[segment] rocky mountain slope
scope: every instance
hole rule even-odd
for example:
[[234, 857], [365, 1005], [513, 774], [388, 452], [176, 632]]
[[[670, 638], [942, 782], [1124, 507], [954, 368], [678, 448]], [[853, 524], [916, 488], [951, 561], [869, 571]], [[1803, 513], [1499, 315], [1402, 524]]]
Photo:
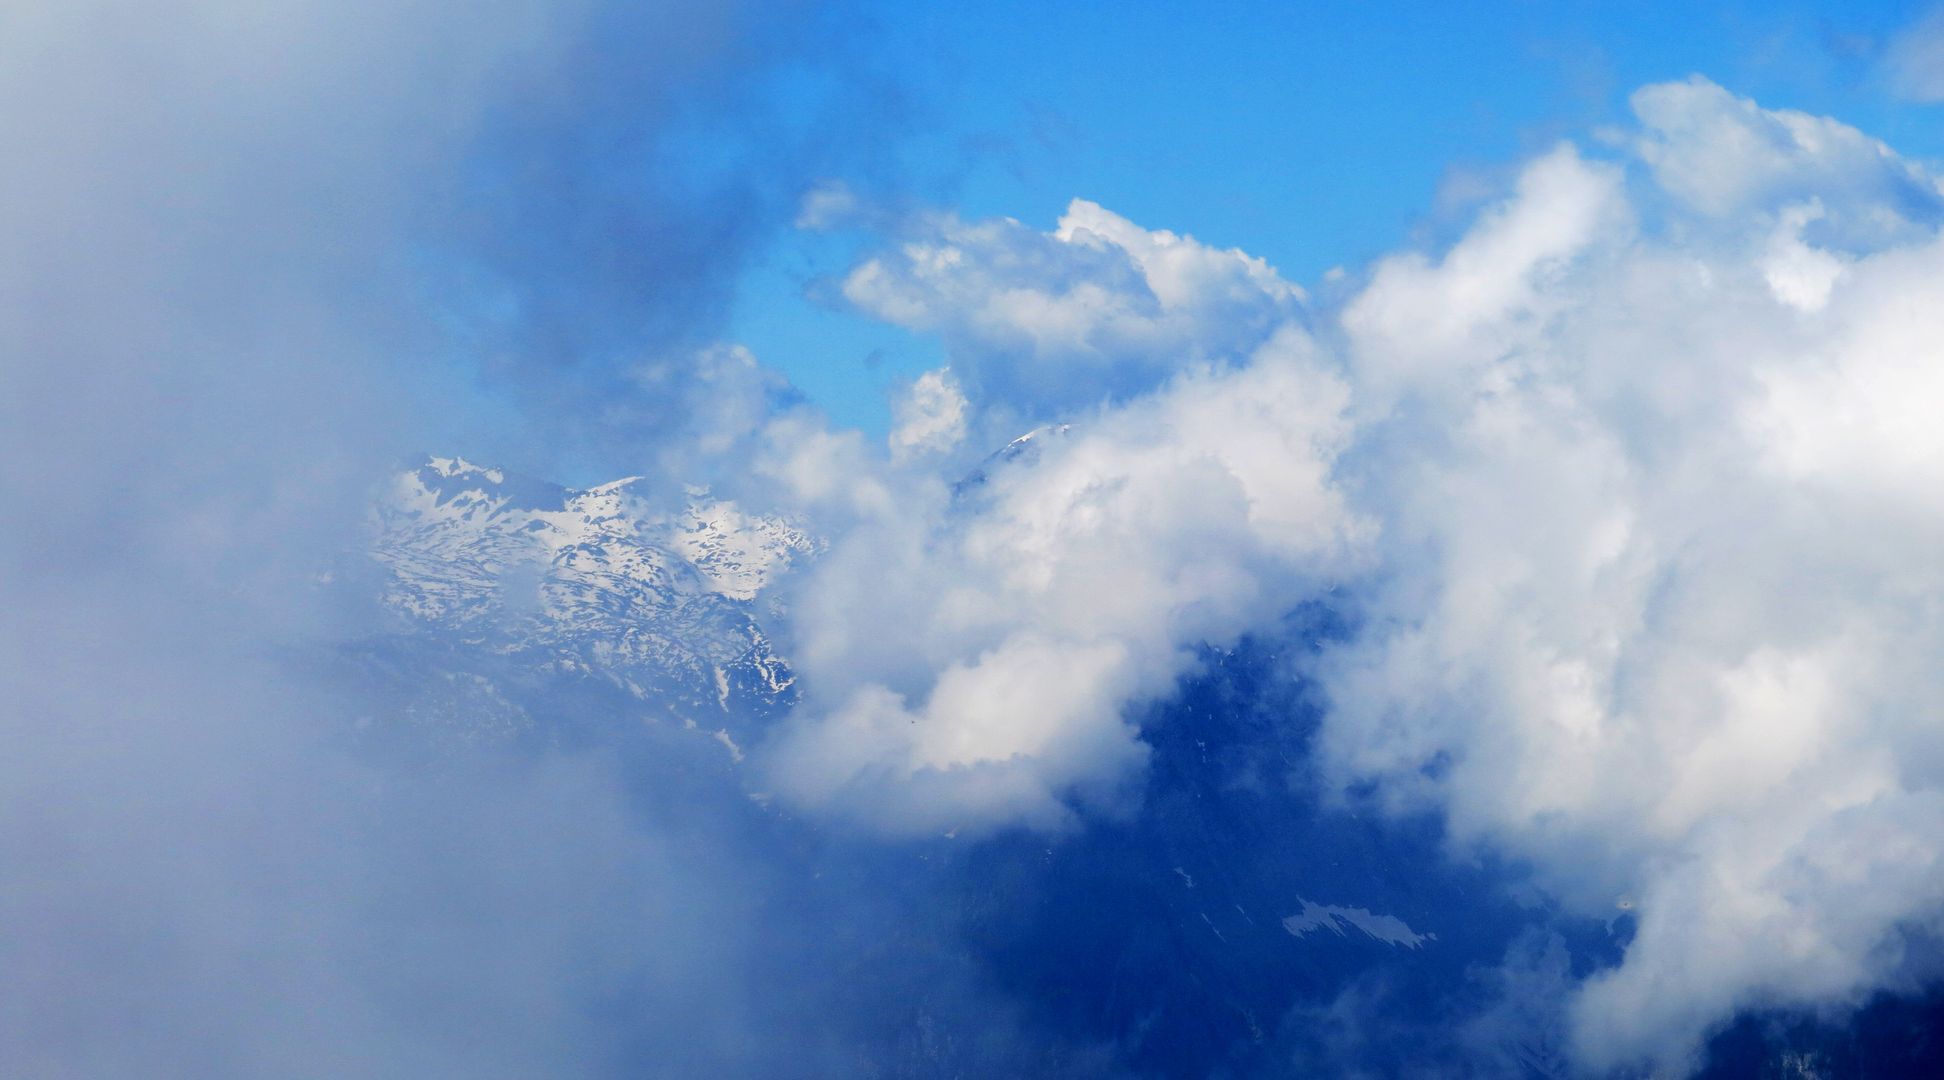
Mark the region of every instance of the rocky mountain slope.
[[[455, 656], [498, 658], [498, 669], [526, 679], [551, 678], [605, 683], [640, 703], [649, 714], [718, 734], [732, 752], [754, 723], [785, 710], [793, 699], [793, 676], [762, 630], [767, 588], [778, 574], [816, 549], [813, 539], [789, 521], [744, 513], [734, 504], [693, 492], [679, 514], [661, 513], [644, 495], [641, 481], [628, 478], [581, 491], [521, 478], [455, 458], [435, 458], [393, 477], [374, 511], [374, 556], [383, 569], [383, 602], [399, 616], [399, 641], [419, 648], [442, 647]], [[485, 722], [498, 712], [490, 676], [455, 678], [468, 708]]]

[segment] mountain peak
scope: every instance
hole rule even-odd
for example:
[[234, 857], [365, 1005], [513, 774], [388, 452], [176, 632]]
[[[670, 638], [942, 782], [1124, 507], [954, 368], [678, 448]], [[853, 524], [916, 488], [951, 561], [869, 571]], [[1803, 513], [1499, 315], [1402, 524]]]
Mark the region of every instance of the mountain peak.
[[757, 620], [753, 602], [795, 561], [821, 546], [802, 528], [783, 518], [746, 511], [733, 502], [691, 493], [673, 510], [659, 506], [636, 476], [578, 490], [528, 479], [454, 457], [429, 457], [422, 466], [398, 473], [375, 512], [375, 557], [389, 571], [384, 600], [421, 634], [485, 643], [497, 655], [528, 658], [542, 669], [601, 677], [636, 698], [672, 702], [685, 720], [710, 712], [732, 717], [768, 712], [788, 695], [793, 676], [771, 650]]
[[479, 466], [461, 457], [447, 457], [429, 456], [425, 467], [442, 477], [456, 477], [478, 475], [495, 484], [504, 483], [504, 474], [498, 469]]

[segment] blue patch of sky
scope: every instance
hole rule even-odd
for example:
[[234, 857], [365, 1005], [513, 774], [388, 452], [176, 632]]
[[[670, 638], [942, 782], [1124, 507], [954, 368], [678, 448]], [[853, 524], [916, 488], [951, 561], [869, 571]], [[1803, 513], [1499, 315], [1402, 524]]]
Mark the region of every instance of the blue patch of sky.
[[[1921, 160], [1944, 158], [1944, 110], [1896, 101], [1876, 65], [1886, 39], [1924, 14], [1922, 3], [1534, 3], [1001, 3], [970, 5], [871, 4], [859, 9], [859, 32], [880, 36], [893, 78], [914, 96], [912, 126], [891, 167], [841, 178], [861, 192], [953, 209], [967, 217], [1008, 216], [1049, 228], [1072, 197], [1089, 198], [1150, 228], [1166, 228], [1265, 257], [1290, 278], [1311, 285], [1331, 266], [1357, 266], [1393, 248], [1448, 240], [1478, 200], [1501, 189], [1519, 158], [1626, 118], [1626, 95], [1642, 84], [1700, 73], [1766, 105], [1836, 115]], [[831, 287], [869, 237], [792, 230], [754, 259], [739, 284], [730, 333], [786, 375], [836, 422], [882, 435], [888, 424], [887, 389], [947, 359], [936, 342], [847, 313]]]

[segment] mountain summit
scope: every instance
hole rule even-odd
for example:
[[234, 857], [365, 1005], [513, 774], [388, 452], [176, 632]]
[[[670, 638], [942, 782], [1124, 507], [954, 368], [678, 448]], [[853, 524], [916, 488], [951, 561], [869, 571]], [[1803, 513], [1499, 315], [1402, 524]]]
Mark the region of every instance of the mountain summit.
[[792, 701], [793, 676], [762, 630], [758, 618], [770, 603], [764, 591], [793, 561], [815, 552], [816, 544], [802, 529], [784, 519], [743, 513], [735, 504], [693, 493], [679, 513], [664, 513], [644, 497], [638, 477], [577, 491], [452, 458], [436, 457], [392, 477], [374, 512], [374, 555], [385, 571], [383, 602], [402, 618], [402, 636], [427, 644], [444, 644], [460, 655], [497, 657], [521, 676], [606, 682], [658, 713], [734, 738], [752, 721], [778, 713]]

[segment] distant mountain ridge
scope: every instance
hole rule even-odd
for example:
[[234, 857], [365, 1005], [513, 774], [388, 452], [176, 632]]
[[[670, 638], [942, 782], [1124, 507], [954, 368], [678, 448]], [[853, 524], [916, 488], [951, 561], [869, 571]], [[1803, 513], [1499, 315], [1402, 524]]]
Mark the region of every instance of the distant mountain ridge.
[[383, 603], [401, 617], [405, 636], [429, 637], [502, 658], [526, 674], [598, 680], [691, 725], [722, 731], [732, 748], [752, 722], [780, 713], [794, 700], [794, 676], [761, 628], [763, 593], [778, 574], [819, 547], [803, 529], [781, 518], [744, 513], [732, 503], [694, 492], [680, 512], [668, 513], [645, 498], [638, 477], [578, 490], [516, 476], [454, 457], [435, 457], [393, 476], [373, 511], [375, 534], [372, 554], [384, 570]]

